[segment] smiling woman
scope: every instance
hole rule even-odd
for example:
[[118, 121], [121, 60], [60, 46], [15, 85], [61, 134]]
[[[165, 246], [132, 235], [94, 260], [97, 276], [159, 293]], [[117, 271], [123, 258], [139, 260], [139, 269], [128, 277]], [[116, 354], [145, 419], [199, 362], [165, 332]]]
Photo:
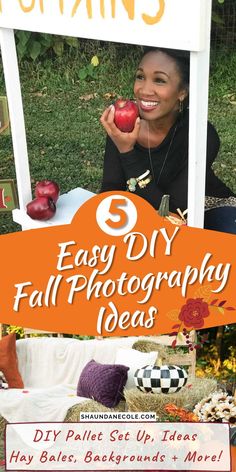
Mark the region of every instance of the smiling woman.
[[[115, 109], [112, 105], [103, 112], [101, 122], [107, 133], [102, 186], [100, 191], [119, 190], [130, 190], [147, 200], [154, 208], [158, 209], [164, 195], [169, 195], [170, 211], [175, 213], [179, 208], [182, 212], [187, 208], [188, 178], [188, 144], [189, 124], [188, 103], [189, 81], [189, 52], [156, 48], [147, 48], [137, 68], [134, 83], [134, 95], [139, 111], [139, 116], [136, 121], [133, 131], [129, 133], [121, 132], [116, 126], [114, 120]], [[220, 141], [214, 126], [208, 121], [207, 144], [206, 199], [205, 228], [236, 233], [236, 197], [228, 187], [216, 177], [211, 167], [219, 151]], [[150, 178], [144, 180], [140, 177], [148, 174]], [[130, 181], [137, 183], [131, 186]]]

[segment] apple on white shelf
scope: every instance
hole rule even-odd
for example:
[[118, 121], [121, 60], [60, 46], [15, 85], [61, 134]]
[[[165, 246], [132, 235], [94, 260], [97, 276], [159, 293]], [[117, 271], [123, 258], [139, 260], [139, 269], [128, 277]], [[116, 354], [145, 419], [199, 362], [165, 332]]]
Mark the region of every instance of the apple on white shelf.
[[27, 215], [33, 219], [38, 220], [46, 221], [53, 217], [56, 211], [56, 203], [58, 199], [60, 194], [60, 190], [59, 186], [55, 181], [49, 180], [43, 180], [37, 182], [35, 188], [35, 196], [37, 197], [26, 205], [26, 211]]
[[31, 217], [33, 219], [45, 221], [53, 217], [56, 211], [56, 206], [54, 202], [51, 198], [44, 196], [36, 198], [27, 204], [26, 209], [27, 215]]
[[135, 124], [136, 120], [139, 116], [139, 112], [137, 104], [133, 101], [128, 99], [124, 99], [120, 98], [114, 103], [115, 111], [114, 116], [114, 120], [115, 124], [120, 131], [128, 133], [133, 131]]
[[36, 198], [40, 197], [44, 197], [46, 196], [50, 198], [56, 203], [59, 197], [60, 191], [59, 185], [54, 181], [50, 180], [43, 180], [38, 182], [37, 181], [35, 188], [35, 194]]

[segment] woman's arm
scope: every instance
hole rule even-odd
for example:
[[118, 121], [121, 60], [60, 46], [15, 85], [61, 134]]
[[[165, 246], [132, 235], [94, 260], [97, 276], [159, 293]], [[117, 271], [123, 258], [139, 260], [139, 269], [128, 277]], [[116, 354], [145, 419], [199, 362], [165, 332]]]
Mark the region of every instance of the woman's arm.
[[[107, 133], [107, 137], [105, 151], [103, 173], [103, 179], [101, 188], [101, 192], [115, 190], [127, 190], [127, 181], [132, 177], [138, 177], [147, 171], [147, 165], [141, 155], [137, 155], [137, 151], [134, 147], [138, 137], [140, 126], [140, 121], [139, 117], [136, 121], [134, 129], [131, 133], [125, 133], [120, 131], [116, 126], [114, 122], [114, 105], [105, 110], [100, 120]], [[152, 180], [145, 189], [140, 189], [138, 185], [136, 187], [135, 193], [143, 197], [156, 208], [158, 208], [163, 194], [160, 189], [158, 189]]]
[[118, 150], [110, 138], [107, 136], [105, 149], [103, 171], [103, 175], [101, 188], [99, 192], [103, 192], [117, 190], [126, 190], [126, 182], [125, 175], [123, 171]]
[[211, 168], [211, 166], [216, 158], [219, 151], [220, 145], [220, 139], [218, 134], [216, 130], [213, 125], [209, 122], [208, 121], [207, 138], [207, 168]]
[[212, 165], [216, 158], [218, 154], [220, 146], [220, 139], [217, 132], [212, 124], [208, 122], [207, 150], [207, 154], [206, 177], [206, 196], [225, 197], [234, 196], [234, 194], [215, 174], [212, 168]]
[[[144, 160], [137, 156], [135, 149], [126, 153], [120, 153], [113, 142], [108, 135], [106, 143], [104, 161], [102, 186], [100, 191], [102, 192], [116, 190], [127, 190], [127, 180], [133, 177], [138, 177], [147, 171], [147, 167]], [[140, 189], [138, 185], [136, 187], [135, 194], [140, 196], [149, 202], [154, 208], [158, 209], [163, 195], [162, 190], [157, 186], [153, 180], [143, 189]]]
[[126, 190], [127, 186], [126, 182], [127, 180], [120, 157], [120, 153], [126, 153], [133, 150], [135, 144], [139, 133], [140, 125], [140, 119], [137, 118], [134, 129], [131, 133], [125, 133], [120, 131], [116, 126], [114, 122], [114, 112], [115, 110], [113, 104], [103, 112], [103, 113], [100, 119], [102, 125], [107, 133], [107, 136], [104, 159], [103, 176], [101, 192], [112, 190]]

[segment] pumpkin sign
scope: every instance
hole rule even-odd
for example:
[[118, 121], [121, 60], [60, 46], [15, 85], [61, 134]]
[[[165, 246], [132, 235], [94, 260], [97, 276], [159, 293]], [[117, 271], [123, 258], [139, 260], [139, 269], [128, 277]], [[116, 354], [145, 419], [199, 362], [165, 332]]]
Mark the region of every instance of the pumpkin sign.
[[178, 366], [172, 365], [154, 366], [156, 365], [148, 365], [139, 369], [135, 372], [134, 377], [135, 384], [142, 392], [163, 393], [167, 394], [177, 392], [186, 384], [188, 376], [186, 371], [182, 368]]

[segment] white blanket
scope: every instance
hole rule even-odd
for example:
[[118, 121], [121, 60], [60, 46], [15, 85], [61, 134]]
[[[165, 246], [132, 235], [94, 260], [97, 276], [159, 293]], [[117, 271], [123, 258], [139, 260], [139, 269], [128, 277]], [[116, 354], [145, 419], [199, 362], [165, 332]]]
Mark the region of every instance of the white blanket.
[[65, 419], [68, 409], [77, 404], [86, 401], [86, 399], [76, 395], [76, 390], [73, 386], [59, 385], [45, 389], [18, 389], [0, 390], [0, 408], [1, 414], [9, 423], [26, 422], [45, 422], [62, 421]]
[[85, 340], [81, 340], [70, 338], [59, 338], [39, 337], [37, 338], [23, 339], [17, 341], [17, 346], [18, 366], [26, 388], [45, 388], [63, 384], [64, 385], [68, 384], [77, 385], [82, 370], [87, 363], [93, 359], [101, 363], [115, 363], [116, 352], [119, 347], [131, 347], [137, 339], [136, 337], [118, 338], [113, 338]]
[[69, 408], [76, 404], [86, 401], [88, 399], [76, 396], [76, 389], [82, 369], [92, 358], [101, 363], [115, 363], [116, 352], [119, 347], [131, 347], [137, 339], [136, 337], [85, 340], [81, 341], [71, 338], [53, 338], [43, 337], [18, 340], [17, 345], [18, 366], [24, 383], [24, 389], [16, 389], [0, 390], [0, 414], [9, 422], [43, 422], [63, 421]]

